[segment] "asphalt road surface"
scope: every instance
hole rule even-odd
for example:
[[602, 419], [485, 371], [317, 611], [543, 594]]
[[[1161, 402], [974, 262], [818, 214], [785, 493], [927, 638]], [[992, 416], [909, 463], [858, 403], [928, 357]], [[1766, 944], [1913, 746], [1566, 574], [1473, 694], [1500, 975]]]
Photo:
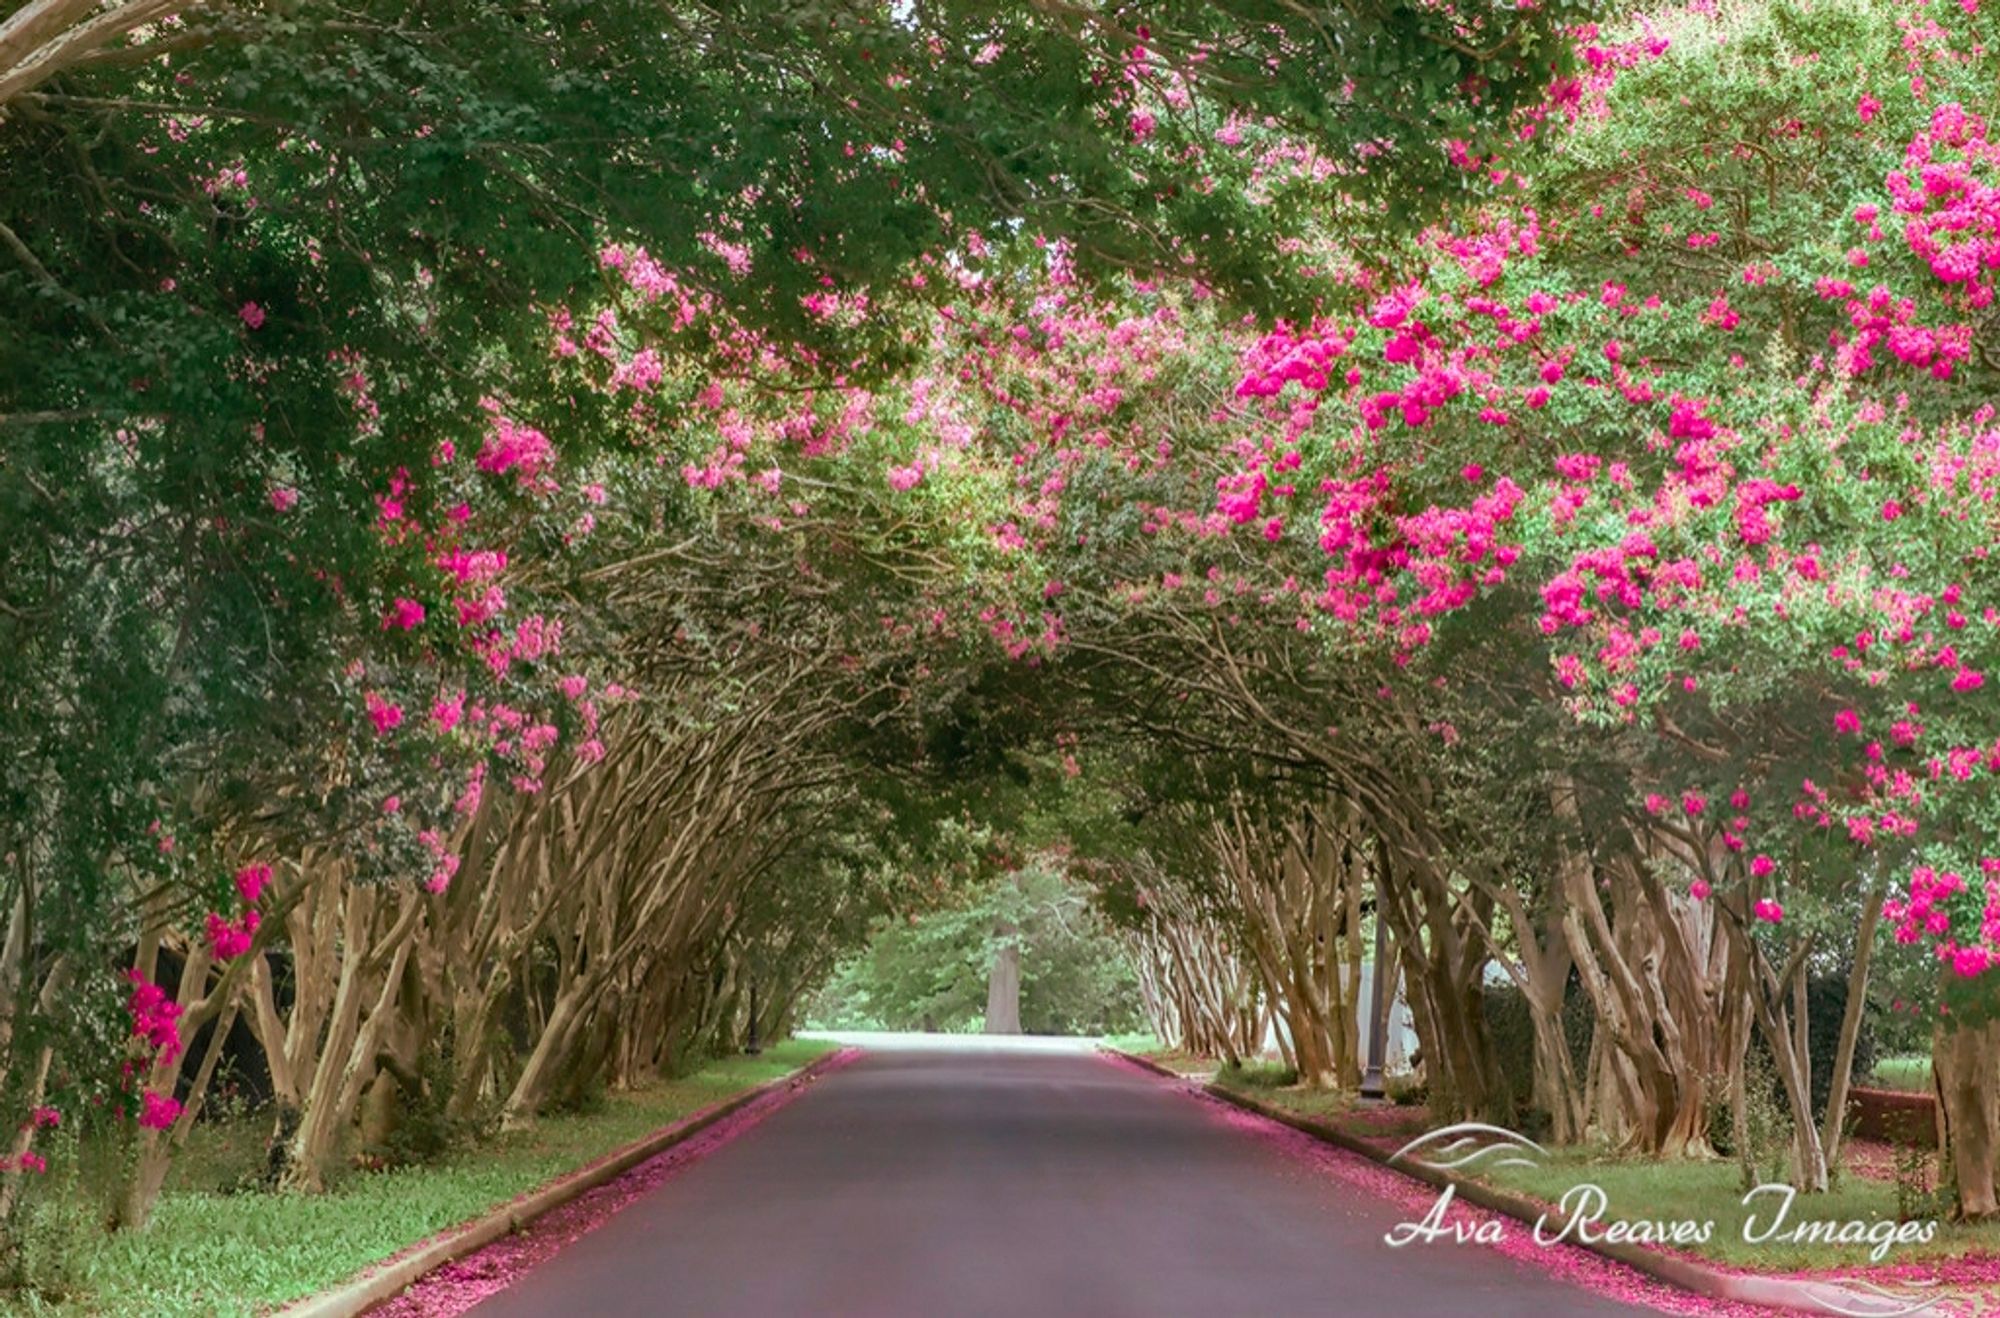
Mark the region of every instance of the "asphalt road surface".
[[1264, 1315], [1464, 1316], [1642, 1314], [1477, 1247], [1443, 1244], [1387, 1249], [1382, 1234], [1407, 1214], [1220, 1121], [1202, 1105], [1135, 1071], [1075, 1052], [876, 1050], [830, 1075], [737, 1140], [683, 1171], [473, 1310], [477, 1318], [621, 1318], [626, 1315], [821, 1316], [1079, 1315], [1212, 1318]]

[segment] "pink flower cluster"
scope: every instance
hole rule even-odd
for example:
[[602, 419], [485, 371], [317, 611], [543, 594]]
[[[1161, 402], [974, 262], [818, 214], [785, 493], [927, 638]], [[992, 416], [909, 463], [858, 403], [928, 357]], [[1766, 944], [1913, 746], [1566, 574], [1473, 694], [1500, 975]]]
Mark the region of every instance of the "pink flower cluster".
[[[157, 985], [148, 980], [135, 968], [126, 973], [133, 987], [126, 1004], [131, 1017], [131, 1036], [155, 1064], [170, 1064], [179, 1056], [183, 1046], [179, 1030], [180, 1005]], [[162, 1095], [150, 1089], [142, 1090], [139, 1123], [144, 1128], [163, 1131], [171, 1128], [182, 1112], [181, 1105], [170, 1095]]]
[[[19, 1172], [41, 1174], [47, 1171], [47, 1163], [44, 1157], [31, 1149], [25, 1149], [17, 1155], [0, 1155], [0, 1173]], [[58, 1127], [61, 1122], [61, 1112], [53, 1106], [43, 1105], [33, 1109], [20, 1128], [24, 1134]]]
[[420, 602], [406, 597], [397, 598], [383, 617], [381, 625], [383, 629], [411, 630], [422, 625], [426, 617], [426, 610]]
[[273, 872], [269, 864], [253, 863], [240, 869], [234, 877], [234, 884], [244, 905], [254, 905], [273, 878]]
[[401, 725], [404, 720], [404, 712], [401, 706], [375, 691], [365, 692], [364, 701], [366, 713], [378, 736], [386, 735]]
[[212, 954], [217, 961], [227, 961], [248, 952], [260, 921], [260, 914], [255, 910], [248, 910], [235, 920], [228, 920], [213, 910], [206, 915], [205, 932]]
[[241, 867], [234, 877], [234, 884], [244, 908], [233, 920], [211, 910], [205, 918], [205, 932], [212, 955], [218, 961], [227, 961], [250, 951], [262, 917], [256, 906], [262, 893], [272, 880], [272, 871], [269, 865], [257, 863]]
[[474, 463], [480, 471], [498, 474], [514, 472], [521, 488], [542, 492], [550, 491], [554, 484], [547, 480], [545, 473], [554, 462], [554, 448], [543, 432], [517, 422], [505, 415], [498, 401], [488, 397], [480, 403], [490, 418], [488, 432]]
[[183, 1113], [183, 1105], [173, 1096], [146, 1089], [141, 1092], [141, 1106], [137, 1121], [140, 1127], [157, 1131], [166, 1131], [171, 1129]]
[[1956, 872], [1940, 871], [1929, 865], [1920, 865], [1913, 868], [1904, 897], [1885, 899], [1882, 916], [1894, 926], [1897, 942], [1913, 945], [1926, 937], [1943, 941], [1952, 931], [1952, 918], [1949, 906], [1950, 900], [1967, 889], [1964, 878]]
[[127, 978], [133, 986], [126, 1005], [131, 1019], [131, 1037], [140, 1041], [145, 1050], [161, 1063], [171, 1063], [180, 1053], [182, 1046], [178, 1023], [182, 1008], [162, 988], [146, 979], [137, 969], [127, 970]]

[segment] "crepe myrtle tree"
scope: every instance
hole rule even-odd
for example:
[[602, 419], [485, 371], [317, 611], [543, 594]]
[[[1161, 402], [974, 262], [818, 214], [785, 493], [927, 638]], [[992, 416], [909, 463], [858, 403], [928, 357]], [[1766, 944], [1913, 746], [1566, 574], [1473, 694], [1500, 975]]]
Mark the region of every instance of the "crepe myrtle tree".
[[[1567, 945], [1601, 1026], [1595, 1092], [1617, 1110], [1591, 1118], [1649, 1152], [1701, 1152], [1710, 1076], [1732, 1071], [1754, 1026], [1777, 1057], [1796, 1125], [1795, 1180], [1821, 1189], [1839, 1125], [1811, 1111], [1799, 994], [1816, 944], [1870, 940], [1879, 909], [1961, 980], [1979, 983], [1994, 952], [1979, 848], [1993, 731], [1981, 723], [1990, 631], [1991, 415], [1983, 406], [1992, 154], [1963, 52], [1984, 38], [1978, 14], [1948, 15], [1911, 48], [1913, 81], [1881, 75], [1886, 27], [1858, 9], [1772, 6], [1742, 15], [1682, 15], [1603, 36], [1584, 49], [1591, 74], [1553, 99], [1543, 123], [1557, 142], [1515, 199], [1460, 213], [1377, 269], [1326, 256], [1332, 293], [1317, 318], [1259, 336], [1215, 319], [1198, 291], [1149, 284], [1117, 304], [1096, 299], [1060, 261], [1031, 307], [996, 298], [955, 313], [932, 342], [956, 370], [926, 373], [893, 399], [824, 401], [830, 444], [872, 457], [901, 507], [961, 500], [985, 512], [979, 621], [1010, 656], [1036, 666], [1078, 654], [1114, 663], [1197, 717], [1257, 725], [1352, 796], [1384, 844], [1404, 956], [1426, 960], [1433, 1057], [1478, 1093], [1483, 1063], [1450, 1045], [1490, 948]], [[1479, 774], [1460, 749], [1483, 716], [1532, 721], [1535, 707], [1566, 719], [1588, 756], [1546, 738], [1544, 873], [1520, 908], [1431, 822], [1455, 783]], [[689, 479], [738, 480], [786, 432], [736, 428]], [[1978, 1165], [1991, 1164], [1971, 1119], [1964, 1211], [1984, 1213]], [[1717, 124], [1673, 111], [1693, 86], [1730, 112]], [[930, 429], [914, 450], [874, 419], [893, 413]], [[1925, 846], [1962, 848], [1952, 864], [1913, 863]]]
[[[922, 501], [979, 490], [1010, 505], [987, 529], [998, 587], [980, 619], [1024, 663], [1097, 647], [1121, 605], [1152, 621], [1148, 641], [1213, 661], [1214, 678], [1187, 678], [1179, 694], [1229, 698], [1340, 773], [1371, 804], [1417, 894], [1408, 941], [1456, 962], [1450, 884], [1468, 877], [1391, 802], [1412, 761], [1383, 765], [1355, 730], [1450, 732], [1424, 691], [1453, 681], [1454, 628], [1516, 635], [1527, 675], [1499, 697], [1544, 703], [1599, 733], [1628, 795], [1581, 808], [1553, 774], [1563, 930], [1617, 1051], [1611, 1079], [1657, 1091], [1627, 1122], [1642, 1148], [1700, 1149], [1705, 1079], [1744, 1046], [1744, 1016], [1716, 1023], [1700, 1004], [1729, 981], [1768, 1038], [1783, 1035], [1810, 941], [1784, 929], [1785, 883], [1805, 881], [1805, 838], [1840, 827], [1863, 855], [1819, 870], [1826, 909], [1868, 930], [1881, 866], [1909, 836], [1911, 781], [1955, 793], [1982, 739], [1969, 728], [1941, 753], [1898, 767], [1810, 728], [1887, 726], [1890, 747], [1916, 740], [1910, 706], [1972, 709], [1984, 675], [1974, 640], [1921, 639], [1916, 622], [1941, 609], [1945, 631], [1964, 631], [1984, 554], [1984, 418], [1976, 406], [1983, 122], [1938, 92], [1963, 72], [1950, 50], [1976, 33], [1942, 28], [1920, 55], [1935, 80], [1907, 89], [1812, 75], [1814, 31], [1869, 51], [1883, 34], [1845, 10], [1811, 17], [1773, 6], [1750, 34], [1700, 15], [1595, 44], [1562, 141], [1584, 164], [1547, 173], [1580, 203], [1490, 207], [1418, 242], [1419, 280], [1364, 275], [1340, 312], [1243, 344], [1234, 399], [1168, 389], [1202, 376], [1203, 308], [1156, 288], [1112, 312], [1062, 276], [1026, 317], [1001, 304], [951, 321], [958, 378], [931, 377], [894, 405], [932, 423], [939, 440], [884, 467], [890, 489]], [[1715, 185], [1615, 182], [1666, 209], [1658, 230], [1634, 230], [1578, 184], [1626, 116], [1636, 126], [1720, 44], [1733, 50], [1714, 70], [1749, 136], [1663, 148]], [[1377, 664], [1379, 718], [1344, 714], [1347, 727], [1276, 714], [1262, 683], [1283, 647], [1253, 620], [1320, 636], [1326, 654]], [[1814, 150], [1865, 199], [1828, 211], [1831, 177], [1812, 193], [1831, 226], [1853, 226], [1854, 245], [1806, 232], [1782, 250], [1763, 234], [1793, 207], [1760, 153]], [[1758, 86], [1815, 85], [1808, 119], [1777, 118]], [[1661, 946], [1674, 990], [1651, 994], [1627, 951]], [[1905, 540], [1918, 502], [1952, 524], [1958, 539]], [[1820, 1184], [1825, 1135], [1798, 1150], [1798, 1179]], [[1735, 231], [1697, 227], [1720, 195], [1734, 198]], [[1873, 811], [1831, 810], [1818, 794], [1838, 788]], [[1952, 967], [1981, 970], [1979, 946], [1952, 945]], [[1895, 282], [1859, 293], [1849, 275], [1866, 267]], [[1719, 294], [1702, 271], [1728, 272], [1748, 292]], [[1912, 219], [1894, 240], [1878, 221], [1895, 206]], [[1318, 678], [1321, 688], [1368, 698], [1366, 684]], [[749, 435], [702, 475], [756, 452]], [[1597, 277], [1621, 253], [1635, 283]]]
[[[1214, 187], [1204, 143], [1314, 143], [1376, 211], [1404, 212], [1464, 189], [1438, 143], [1493, 140], [1569, 59], [1562, 6], [1475, 13], [1401, 5], [1247, 18], [1229, 4], [1080, 10], [849, 6], [783, 16], [724, 9], [478, 4], [391, 13], [311, 5], [82, 6], [36, 0], [0, 19], [0, 149], [10, 186], [0, 214], [0, 295], [14, 331], [0, 366], [0, 502], [12, 524], [0, 587], [9, 783], [1, 826], [12, 924], [0, 973], [21, 1025], [120, 942], [138, 944], [131, 1015], [145, 1139], [184, 1139], [213, 1051], [185, 1078], [176, 1029], [226, 1019], [295, 913], [323, 909], [353, 937], [372, 919], [352, 884], [399, 878], [446, 887], [459, 856], [441, 841], [479, 802], [476, 773], [533, 784], [570, 728], [588, 760], [595, 716], [557, 665], [559, 622], [525, 605], [522, 566], [582, 517], [553, 453], [581, 468], [598, 436], [546, 370], [549, 316], [603, 286], [607, 240], [643, 248], [709, 316], [662, 339], [675, 355], [738, 366], [743, 335], [818, 375], [878, 376], [910, 358], [903, 308], [953, 299], [955, 263], [1031, 269], [1044, 242], [1084, 273], [1140, 268], [1193, 273], [1266, 310], [1297, 295], [1293, 270], [1268, 258], [1297, 214], [1257, 188]], [[321, 1039], [327, 1113], [348, 1109], [375, 1041], [365, 1011]], [[383, 895], [379, 998], [386, 1009], [424, 898]], [[9, 1082], [31, 1106], [49, 1067], [10, 1025]], [[170, 987], [154, 983], [161, 945], [200, 951]], [[150, 1152], [127, 1220], [141, 1220], [161, 1165]], [[537, 508], [488, 512], [466, 483]]]

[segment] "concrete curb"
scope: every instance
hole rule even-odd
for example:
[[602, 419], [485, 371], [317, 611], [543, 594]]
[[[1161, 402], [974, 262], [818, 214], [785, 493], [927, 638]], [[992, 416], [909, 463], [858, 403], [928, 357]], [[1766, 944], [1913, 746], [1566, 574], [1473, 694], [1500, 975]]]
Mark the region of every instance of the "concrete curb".
[[[1628, 1244], [1572, 1241], [1576, 1245], [1668, 1285], [1710, 1298], [1794, 1312], [1853, 1315], [1894, 1312], [1904, 1308], [1877, 1296], [1831, 1283], [1733, 1273], [1701, 1263]], [[1198, 1086], [1206, 1095], [1360, 1156], [1384, 1168], [1437, 1189], [1453, 1186], [1456, 1197], [1531, 1226], [1546, 1215], [1552, 1227], [1563, 1223], [1563, 1216], [1539, 1201], [1417, 1164], [1393, 1163], [1381, 1149], [1328, 1124], [1260, 1101], [1211, 1082]], [[1101, 1051], [1178, 1082], [1186, 1079], [1145, 1058], [1106, 1047]]]
[[858, 1048], [838, 1047], [797, 1070], [720, 1101], [518, 1197], [478, 1217], [443, 1232], [403, 1254], [376, 1265], [328, 1291], [303, 1299], [276, 1311], [278, 1318], [354, 1318], [393, 1298], [428, 1273], [523, 1228], [545, 1214], [606, 1183], [771, 1094], [806, 1083], [825, 1070], [856, 1055]]

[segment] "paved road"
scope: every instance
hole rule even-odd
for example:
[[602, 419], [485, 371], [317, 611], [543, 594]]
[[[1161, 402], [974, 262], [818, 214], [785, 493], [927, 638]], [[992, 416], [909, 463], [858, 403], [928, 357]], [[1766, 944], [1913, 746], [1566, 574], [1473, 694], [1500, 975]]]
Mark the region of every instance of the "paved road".
[[478, 1318], [622, 1318], [627, 1315], [828, 1316], [1066, 1315], [1225, 1318], [1253, 1315], [1451, 1315], [1467, 1317], [1643, 1314], [1526, 1269], [1487, 1250], [1443, 1244], [1388, 1250], [1381, 1236], [1403, 1214], [1219, 1121], [1203, 1106], [1135, 1072], [1087, 1055], [1019, 1052], [876, 1051], [835, 1072], [741, 1138], [684, 1171], [471, 1312]]

